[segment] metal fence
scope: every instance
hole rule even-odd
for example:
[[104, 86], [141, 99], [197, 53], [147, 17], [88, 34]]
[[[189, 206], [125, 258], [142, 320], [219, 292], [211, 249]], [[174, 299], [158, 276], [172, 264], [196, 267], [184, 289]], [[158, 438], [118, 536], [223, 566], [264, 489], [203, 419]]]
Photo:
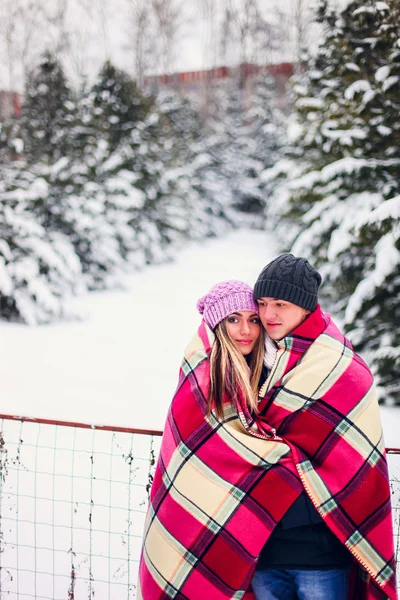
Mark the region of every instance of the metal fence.
[[393, 511], [394, 531], [395, 553], [396, 559], [397, 581], [397, 588], [400, 593], [400, 448], [386, 448], [390, 479], [390, 483], [392, 495], [392, 505]]
[[[0, 599], [13, 598], [20, 600], [115, 600], [135, 598], [137, 572], [148, 496], [160, 443], [161, 432], [23, 418], [0, 414]], [[395, 523], [395, 540], [397, 555], [400, 560], [400, 449], [388, 449]]]
[[159, 447], [161, 432], [85, 425], [77, 423], [62, 423], [46, 420], [12, 419], [1, 414], [0, 454], [0, 598], [34, 599], [40, 600], [127, 599], [135, 598], [136, 576], [149, 489]]

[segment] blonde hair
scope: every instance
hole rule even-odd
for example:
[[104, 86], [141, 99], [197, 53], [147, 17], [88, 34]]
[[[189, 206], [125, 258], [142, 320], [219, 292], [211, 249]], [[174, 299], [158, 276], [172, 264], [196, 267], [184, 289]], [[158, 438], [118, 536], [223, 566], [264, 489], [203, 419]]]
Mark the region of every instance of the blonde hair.
[[214, 329], [215, 340], [210, 353], [210, 387], [207, 402], [209, 415], [214, 408], [218, 418], [222, 419], [224, 415], [224, 408], [225, 394], [234, 402], [239, 393], [242, 393], [249, 409], [255, 413], [258, 409], [258, 387], [263, 365], [264, 351], [264, 332], [261, 326], [260, 334], [251, 353], [250, 364], [247, 363], [244, 356], [237, 348], [234, 342], [228, 333], [226, 325], [226, 318]]

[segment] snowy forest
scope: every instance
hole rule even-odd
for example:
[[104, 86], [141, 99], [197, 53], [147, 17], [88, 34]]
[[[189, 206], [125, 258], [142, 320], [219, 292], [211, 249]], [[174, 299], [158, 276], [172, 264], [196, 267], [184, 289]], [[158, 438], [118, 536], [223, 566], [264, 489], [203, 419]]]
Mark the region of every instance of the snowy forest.
[[[302, 28], [298, 26], [296, 72], [287, 84], [285, 103], [277, 102], [276, 81], [265, 69], [252, 78], [250, 95], [241, 70], [232, 68], [229, 79], [206, 81], [207, 111], [165, 85], [150, 93], [140, 68], [135, 77], [107, 59], [91, 80], [83, 76], [79, 85], [72, 83], [62, 56], [49, 47], [25, 73], [21, 115], [0, 122], [0, 318], [36, 326], [75, 316], [68, 311], [68, 299], [89, 290], [119, 289], [131, 271], [172, 259], [188, 240], [201, 240], [244, 225], [275, 233], [279, 249], [309, 258], [323, 276], [321, 304], [341, 320], [352, 343], [372, 367], [377, 380], [381, 401], [400, 404], [400, 133], [400, 1], [350, 0], [338, 6], [319, 0], [313, 17], [321, 37], [316, 47], [307, 51]], [[241, 59], [250, 58], [249, 45], [242, 45]], [[233, 21], [224, 20], [225, 34]], [[252, 17], [263, 23], [256, 11]]]

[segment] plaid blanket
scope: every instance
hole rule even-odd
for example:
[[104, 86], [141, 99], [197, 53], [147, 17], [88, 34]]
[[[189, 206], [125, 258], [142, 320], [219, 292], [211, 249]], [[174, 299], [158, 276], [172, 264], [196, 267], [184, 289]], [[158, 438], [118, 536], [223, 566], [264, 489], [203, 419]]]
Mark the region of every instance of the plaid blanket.
[[350, 598], [355, 600], [396, 599], [390, 494], [379, 413], [370, 372], [329, 318], [318, 309], [297, 329], [280, 344], [273, 370], [261, 391], [260, 415], [253, 419], [242, 397], [226, 400], [225, 418], [221, 421], [206, 413], [206, 402], [209, 386], [209, 353], [214, 336], [204, 323], [187, 349], [180, 373], [178, 387], [169, 411], [150, 497], [139, 573], [138, 600], [158, 600], [170, 598], [193, 600], [252, 599], [251, 581], [259, 554], [277, 523], [304, 488], [327, 524], [355, 557]]

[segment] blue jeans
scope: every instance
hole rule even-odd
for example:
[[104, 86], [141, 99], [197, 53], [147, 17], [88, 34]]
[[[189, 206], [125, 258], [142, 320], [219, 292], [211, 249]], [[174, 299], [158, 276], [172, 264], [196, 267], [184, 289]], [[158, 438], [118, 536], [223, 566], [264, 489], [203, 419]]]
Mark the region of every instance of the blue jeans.
[[348, 600], [349, 590], [349, 568], [342, 569], [322, 570], [274, 570], [256, 571], [253, 577], [252, 583], [252, 587], [257, 600]]

